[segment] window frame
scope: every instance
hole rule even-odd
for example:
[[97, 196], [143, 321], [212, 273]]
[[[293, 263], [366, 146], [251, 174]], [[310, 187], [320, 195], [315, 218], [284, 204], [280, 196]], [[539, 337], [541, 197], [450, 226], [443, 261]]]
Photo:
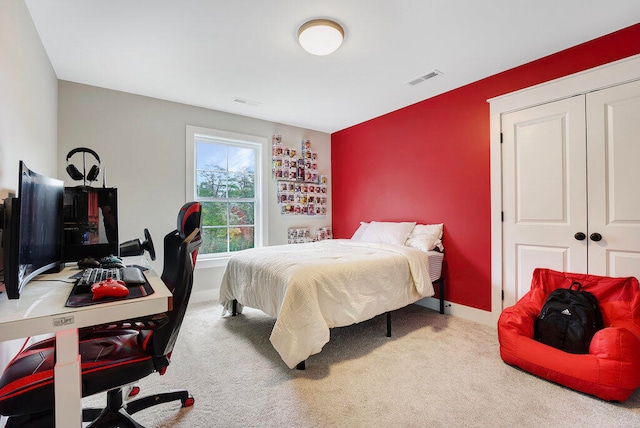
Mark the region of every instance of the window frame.
[[[239, 147], [249, 147], [256, 150], [255, 192], [254, 247], [257, 248], [266, 245], [266, 217], [268, 209], [268, 184], [264, 175], [265, 167], [264, 152], [269, 140], [265, 137], [244, 134], [208, 128], [186, 125], [186, 202], [199, 200], [196, 193], [197, 185], [196, 141], [203, 139]], [[206, 254], [198, 253], [198, 267], [212, 267], [225, 265], [233, 252]]]

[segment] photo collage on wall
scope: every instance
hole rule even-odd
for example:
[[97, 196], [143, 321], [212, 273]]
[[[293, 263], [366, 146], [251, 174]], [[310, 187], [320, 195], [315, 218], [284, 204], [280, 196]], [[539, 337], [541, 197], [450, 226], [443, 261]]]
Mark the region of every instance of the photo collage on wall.
[[317, 230], [315, 234], [315, 238], [313, 238], [309, 227], [293, 227], [288, 229], [288, 244], [308, 243], [307, 242], [319, 241], [327, 239], [332, 239], [332, 234], [331, 227], [322, 227]]
[[310, 140], [302, 139], [300, 150], [282, 145], [282, 135], [273, 135], [272, 140], [272, 173], [277, 185], [277, 199], [283, 215], [327, 215], [327, 176], [318, 173], [317, 153], [312, 150]]
[[288, 228], [288, 244], [294, 244], [312, 242], [310, 228], [306, 227], [300, 227], [296, 228]]

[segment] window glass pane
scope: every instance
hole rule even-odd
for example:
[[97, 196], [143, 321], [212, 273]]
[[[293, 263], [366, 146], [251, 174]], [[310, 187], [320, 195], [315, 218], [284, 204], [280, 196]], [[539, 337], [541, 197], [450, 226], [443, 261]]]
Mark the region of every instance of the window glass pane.
[[227, 227], [221, 228], [205, 228], [202, 232], [203, 243], [199, 251], [205, 254], [210, 253], [227, 253]]
[[206, 169], [210, 170], [227, 171], [227, 146], [223, 144], [219, 144], [207, 142], [197, 141], [196, 146], [196, 169], [201, 170]]
[[262, 146], [269, 141], [258, 137], [250, 137], [245, 140], [244, 136], [224, 131], [209, 130], [198, 128], [197, 134], [194, 127], [193, 139], [187, 138], [187, 143], [192, 145], [195, 157], [194, 168], [187, 173], [195, 175], [188, 181], [195, 184], [195, 199], [202, 203], [203, 246], [199, 250], [199, 255], [224, 253], [255, 247], [256, 229], [260, 231], [260, 226], [255, 223], [260, 219], [259, 191], [261, 178], [256, 175], [259, 165]]
[[238, 227], [234, 228], [229, 228], [229, 241], [230, 251], [237, 251], [254, 247], [254, 227]]
[[237, 203], [230, 203], [229, 220], [230, 225], [254, 225], [254, 202], [239, 202]]
[[254, 198], [255, 192], [254, 175], [244, 174], [229, 174], [228, 183], [228, 198]]
[[208, 170], [197, 170], [197, 197], [207, 197], [224, 198], [228, 196], [226, 194], [227, 190], [227, 172], [219, 172]]
[[240, 172], [253, 174], [255, 171], [255, 150], [250, 148], [229, 146], [228, 149], [228, 170], [231, 172]]
[[202, 217], [201, 221], [203, 226], [227, 226], [227, 202], [202, 202]]

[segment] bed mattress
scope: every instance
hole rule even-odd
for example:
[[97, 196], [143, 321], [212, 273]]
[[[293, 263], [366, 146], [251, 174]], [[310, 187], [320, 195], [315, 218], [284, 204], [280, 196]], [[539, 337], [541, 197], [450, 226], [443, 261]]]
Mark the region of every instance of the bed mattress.
[[429, 275], [432, 282], [436, 281], [441, 278], [442, 273], [442, 269], [444, 257], [444, 253], [436, 251], [427, 252], [429, 267]]

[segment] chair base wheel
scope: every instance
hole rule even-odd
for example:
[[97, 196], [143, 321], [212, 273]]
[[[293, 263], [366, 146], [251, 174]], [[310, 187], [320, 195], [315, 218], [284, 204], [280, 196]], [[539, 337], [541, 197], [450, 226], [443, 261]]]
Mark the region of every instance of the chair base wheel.
[[136, 386], [132, 386], [130, 391], [128, 395], [128, 398], [131, 398], [137, 396], [140, 392], [140, 387]]
[[195, 400], [190, 394], [189, 397], [185, 400], [182, 401], [182, 406], [183, 408], [187, 407], [191, 407], [195, 404]]

